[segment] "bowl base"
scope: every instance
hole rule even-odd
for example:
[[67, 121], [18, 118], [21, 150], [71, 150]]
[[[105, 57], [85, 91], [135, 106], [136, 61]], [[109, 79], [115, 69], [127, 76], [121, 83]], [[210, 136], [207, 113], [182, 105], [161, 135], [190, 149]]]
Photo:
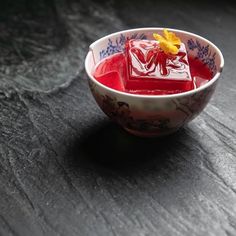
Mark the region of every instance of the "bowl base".
[[128, 128], [124, 127], [125, 130], [129, 133], [136, 136], [141, 137], [159, 137], [166, 136], [175, 132], [179, 130], [179, 128], [175, 128], [163, 131], [158, 130], [152, 131], [141, 131], [135, 130]]

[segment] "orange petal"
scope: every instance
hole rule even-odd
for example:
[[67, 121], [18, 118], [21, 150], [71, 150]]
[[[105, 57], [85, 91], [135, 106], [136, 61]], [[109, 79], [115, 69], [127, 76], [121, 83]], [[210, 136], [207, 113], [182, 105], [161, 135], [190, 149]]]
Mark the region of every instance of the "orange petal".
[[171, 32], [170, 32], [166, 29], [163, 30], [164, 36], [166, 39], [168, 41], [175, 45], [180, 45], [181, 43], [181, 42], [180, 38], [175, 35], [175, 33]]
[[178, 47], [169, 42], [165, 41], [166, 42], [162, 41], [164, 42], [160, 42], [160, 48], [165, 52], [163, 53], [170, 54], [177, 54], [179, 50]]
[[156, 33], [153, 33], [153, 37], [158, 41], [165, 41], [165, 38], [162, 36]]

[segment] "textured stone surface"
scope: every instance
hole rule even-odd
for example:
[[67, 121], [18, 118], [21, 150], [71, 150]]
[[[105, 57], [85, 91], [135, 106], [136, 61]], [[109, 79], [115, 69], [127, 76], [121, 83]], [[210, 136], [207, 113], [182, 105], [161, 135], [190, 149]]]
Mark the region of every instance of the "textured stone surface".
[[[0, 235], [18, 235], [22, 236], [41, 235], [184, 235], [236, 236], [236, 125], [235, 36], [236, 6], [226, 2], [209, 4], [202, 1], [186, 4], [172, 0], [167, 3], [147, 1], [103, 1], [99, 3], [89, 0], [59, 0], [35, 1], [20, 0], [0, 2]], [[178, 133], [163, 139], [141, 139], [129, 135], [110, 122], [97, 106], [89, 91], [84, 70], [84, 59], [90, 43], [100, 37], [116, 31], [141, 26], [161, 26], [184, 29], [205, 36], [221, 48], [225, 58], [225, 66], [223, 75], [216, 92], [210, 103], [201, 115]]]

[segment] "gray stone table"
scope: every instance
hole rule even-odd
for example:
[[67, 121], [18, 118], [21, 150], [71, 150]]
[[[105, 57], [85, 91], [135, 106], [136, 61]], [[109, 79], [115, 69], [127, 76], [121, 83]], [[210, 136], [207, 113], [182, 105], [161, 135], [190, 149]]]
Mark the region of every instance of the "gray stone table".
[[[142, 236], [146, 235], [177, 236], [236, 236], [236, 230], [236, 45], [236, 5], [226, 1], [215, 2], [199, 1], [157, 1], [141, 0], [131, 1], [53, 0], [6, 0], [0, 2], [0, 236], [36, 236], [47, 235], [78, 236], [97, 235], [101, 236], [114, 235]], [[131, 136], [111, 122], [99, 109], [90, 93], [84, 68], [84, 59], [90, 43], [102, 36], [120, 30], [146, 26], [161, 26], [186, 30], [202, 35], [215, 43], [223, 52], [225, 59], [225, 68], [216, 92], [204, 112], [187, 126], [175, 134], [163, 139], [144, 139]]]

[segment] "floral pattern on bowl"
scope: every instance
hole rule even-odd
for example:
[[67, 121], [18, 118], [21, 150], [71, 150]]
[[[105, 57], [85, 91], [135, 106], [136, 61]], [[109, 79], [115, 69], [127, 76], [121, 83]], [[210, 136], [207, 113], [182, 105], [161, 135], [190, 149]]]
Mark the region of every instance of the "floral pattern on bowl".
[[104, 49], [103, 49], [99, 52], [100, 56], [100, 60], [101, 60], [109, 56], [119, 52], [123, 52], [124, 50], [125, 42], [130, 39], [147, 39], [147, 37], [144, 33], [140, 34], [135, 33], [135, 34], [126, 37], [124, 34], [120, 34], [119, 37], [116, 38], [112, 40], [110, 37], [108, 40], [108, 42]]
[[[136, 135], [141, 136], [156, 136], [165, 135], [173, 132], [177, 130], [196, 117], [204, 108], [207, 104], [211, 97], [215, 89], [216, 84], [206, 90], [200, 92], [189, 97], [183, 97], [171, 99], [165, 105], [163, 110], [158, 112], [154, 109], [150, 110], [147, 115], [143, 116], [143, 111], [146, 109], [142, 106], [140, 107], [130, 102], [122, 100], [118, 100], [116, 96], [106, 94], [102, 94], [98, 87], [94, 84], [90, 83], [91, 90], [96, 100], [100, 107], [107, 116], [130, 132]], [[172, 108], [167, 112], [165, 112], [167, 106]]]
[[216, 53], [212, 53], [212, 51], [208, 48], [210, 47], [209, 44], [205, 45], [205, 46], [201, 44], [198, 40], [195, 40], [191, 38], [187, 42], [187, 47], [189, 50], [194, 51], [196, 50], [196, 58], [200, 60], [205, 64], [207, 64], [213, 75], [214, 74], [215, 74], [217, 70], [216, 65], [215, 59], [216, 55]]

